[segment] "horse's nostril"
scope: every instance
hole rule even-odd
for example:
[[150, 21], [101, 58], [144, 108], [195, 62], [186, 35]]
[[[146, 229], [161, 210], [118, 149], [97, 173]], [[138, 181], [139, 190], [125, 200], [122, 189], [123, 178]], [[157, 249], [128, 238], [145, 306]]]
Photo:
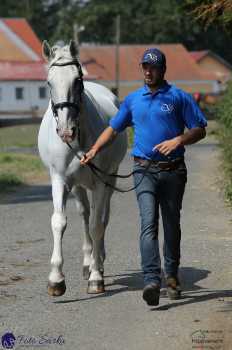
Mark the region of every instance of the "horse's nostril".
[[72, 134], [75, 135], [76, 131], [76, 127], [72, 127], [71, 130], [72, 130]]

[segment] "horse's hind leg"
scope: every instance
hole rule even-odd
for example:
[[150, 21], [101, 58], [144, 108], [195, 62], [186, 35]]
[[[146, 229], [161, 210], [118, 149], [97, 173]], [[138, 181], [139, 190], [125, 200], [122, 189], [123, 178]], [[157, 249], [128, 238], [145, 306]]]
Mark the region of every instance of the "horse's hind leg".
[[73, 196], [74, 194], [77, 209], [79, 213], [82, 217], [83, 219], [84, 233], [83, 252], [84, 256], [83, 263], [83, 278], [88, 281], [90, 274], [90, 265], [91, 261], [92, 245], [92, 240], [89, 233], [89, 224], [90, 206], [86, 191], [84, 188], [80, 187], [74, 186], [72, 190]]
[[[106, 196], [104, 208], [103, 215], [103, 219], [104, 229], [105, 231], [108, 224], [110, 215], [110, 201], [114, 190], [108, 187], [106, 190], [108, 193]], [[101, 239], [100, 248], [100, 255], [102, 262], [102, 266], [101, 270], [100, 270], [103, 275], [104, 273], [104, 262], [106, 257], [105, 246], [105, 235], [103, 235]], [[112, 185], [115, 185], [115, 182], [117, 181], [112, 181]]]
[[67, 222], [65, 211], [68, 192], [64, 183], [62, 177], [57, 174], [53, 174], [51, 177], [52, 181], [52, 191], [54, 210], [51, 220], [52, 232], [53, 232], [54, 244], [53, 251], [51, 259], [51, 271], [49, 275], [48, 284], [48, 294], [52, 296], [60, 296], [64, 294], [66, 289], [64, 275], [62, 271], [63, 263], [62, 244], [62, 240], [63, 234], [66, 228]]

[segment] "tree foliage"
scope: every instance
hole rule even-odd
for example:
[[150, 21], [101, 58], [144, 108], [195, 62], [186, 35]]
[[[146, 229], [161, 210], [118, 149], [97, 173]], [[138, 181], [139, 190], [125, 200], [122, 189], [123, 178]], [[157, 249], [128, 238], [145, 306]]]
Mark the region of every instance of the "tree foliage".
[[[231, 0], [160, 0], [153, 1], [149, 0], [116, 0], [112, 1], [106, 0], [21, 0], [19, 3], [14, 0], [9, 0], [0, 2], [0, 12], [2, 17], [26, 17], [30, 24], [41, 39], [47, 39], [53, 43], [58, 40], [69, 41], [73, 36], [73, 27], [74, 23], [85, 26], [85, 30], [79, 34], [81, 43], [82, 42], [111, 44], [115, 42], [115, 18], [119, 13], [121, 16], [121, 43], [141, 44], [162, 43], [182, 43], [190, 50], [210, 49], [231, 62], [232, 62], [232, 53], [228, 44], [231, 40], [230, 33], [223, 31], [221, 27], [213, 23], [206, 28], [204, 23], [196, 20], [201, 13], [205, 15], [205, 12], [195, 12], [196, 11], [203, 11], [201, 5], [209, 5], [215, 2], [222, 3], [231, 2]], [[229, 9], [226, 9], [226, 18], [229, 18], [227, 13]], [[208, 10], [204, 7], [204, 11]]]
[[207, 0], [201, 1], [197, 0], [187, 0], [187, 5], [193, 8], [192, 14], [196, 16], [196, 20], [197, 18], [205, 23], [207, 27], [213, 23], [217, 22], [217, 23], [221, 25], [228, 31], [232, 32], [231, 23], [232, 25], [232, 1], [230, 0]]

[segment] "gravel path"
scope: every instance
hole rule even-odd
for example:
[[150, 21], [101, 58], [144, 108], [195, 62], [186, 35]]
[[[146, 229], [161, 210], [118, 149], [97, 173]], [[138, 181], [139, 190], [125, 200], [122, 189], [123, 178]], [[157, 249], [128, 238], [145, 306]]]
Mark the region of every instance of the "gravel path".
[[[111, 219], [106, 235], [107, 259], [105, 265], [107, 294], [99, 296], [86, 295], [86, 282], [81, 279], [82, 265], [80, 220], [76, 213], [73, 200], [69, 201], [67, 210], [69, 223], [64, 238], [64, 270], [66, 277], [67, 290], [64, 296], [53, 299], [46, 294], [46, 288], [52, 244], [52, 237], [50, 229], [50, 217], [52, 210], [50, 187], [46, 185], [24, 188], [1, 202], [0, 209], [0, 232], [1, 236], [0, 255], [0, 336], [10, 330], [17, 337], [21, 335], [15, 348], [32, 348], [33, 340], [38, 346], [39, 338], [47, 349], [110, 350], [157, 350], [222, 349], [227, 350], [231, 349], [232, 331], [232, 292], [231, 287], [232, 277], [231, 260], [232, 242], [231, 209], [226, 206], [220, 189], [221, 183], [219, 152], [216, 141], [211, 136], [196, 145], [188, 147], [186, 159], [189, 174], [182, 215], [182, 255], [180, 275], [184, 289], [183, 298], [177, 301], [169, 301], [163, 288], [159, 307], [149, 308], [141, 299], [142, 279], [140, 269], [140, 259], [138, 247], [139, 217], [134, 193], [124, 194], [115, 193], [112, 200]], [[121, 166], [121, 173], [127, 173], [132, 165], [128, 155]], [[128, 181], [121, 186], [130, 186], [132, 182]], [[161, 227], [160, 233], [161, 241], [163, 236]]]

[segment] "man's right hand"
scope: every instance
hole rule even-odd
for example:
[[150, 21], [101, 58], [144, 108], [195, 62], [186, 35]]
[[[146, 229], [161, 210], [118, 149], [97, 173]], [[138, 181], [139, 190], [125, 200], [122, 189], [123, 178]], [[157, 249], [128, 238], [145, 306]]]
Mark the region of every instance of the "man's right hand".
[[107, 145], [107, 143], [115, 137], [116, 137], [117, 133], [111, 126], [109, 126], [102, 132], [98, 138], [95, 143], [89, 151], [84, 155], [80, 161], [80, 162], [82, 165], [86, 164], [92, 159], [93, 159], [100, 150]]
[[86, 164], [92, 159], [96, 156], [97, 152], [95, 149], [91, 149], [85, 154], [84, 154], [80, 161], [80, 162], [82, 165]]

